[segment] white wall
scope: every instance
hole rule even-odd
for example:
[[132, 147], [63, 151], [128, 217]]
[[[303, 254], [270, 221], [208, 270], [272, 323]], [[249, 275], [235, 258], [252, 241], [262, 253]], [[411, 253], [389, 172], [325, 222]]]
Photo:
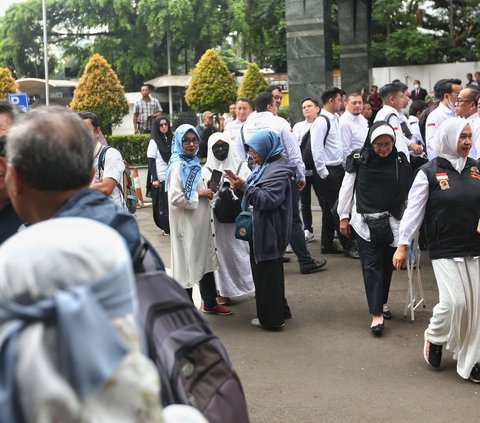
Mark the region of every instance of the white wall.
[[398, 67], [380, 67], [372, 69], [373, 84], [380, 87], [393, 80], [398, 79], [408, 85], [410, 89], [413, 89], [413, 81], [417, 79], [420, 80], [421, 86], [430, 92], [437, 81], [444, 78], [459, 78], [464, 86], [466, 82], [466, 74], [480, 71], [480, 62], [458, 62], [456, 63], [435, 64], [427, 65], [397, 66]]

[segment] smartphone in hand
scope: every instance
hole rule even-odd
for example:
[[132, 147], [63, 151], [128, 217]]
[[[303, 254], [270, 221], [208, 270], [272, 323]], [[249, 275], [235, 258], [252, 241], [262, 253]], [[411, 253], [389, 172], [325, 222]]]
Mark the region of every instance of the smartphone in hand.
[[222, 176], [222, 172], [214, 169], [212, 172], [212, 175], [210, 180], [208, 183], [208, 188], [212, 190], [213, 192], [217, 192], [219, 188], [220, 183]]
[[224, 171], [226, 175], [232, 178], [235, 178], [236, 176], [236, 175], [232, 170], [226, 169]]

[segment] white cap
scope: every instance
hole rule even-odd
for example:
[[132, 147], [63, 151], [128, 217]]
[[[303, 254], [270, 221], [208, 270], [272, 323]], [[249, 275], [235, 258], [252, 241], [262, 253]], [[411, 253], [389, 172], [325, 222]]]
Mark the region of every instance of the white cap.
[[396, 136], [395, 138], [395, 133], [393, 129], [390, 125], [384, 124], [385, 125], [381, 125], [374, 129], [372, 133], [371, 134], [370, 141], [373, 145], [373, 143], [376, 139], [377, 138], [382, 135], [389, 135], [395, 143]]

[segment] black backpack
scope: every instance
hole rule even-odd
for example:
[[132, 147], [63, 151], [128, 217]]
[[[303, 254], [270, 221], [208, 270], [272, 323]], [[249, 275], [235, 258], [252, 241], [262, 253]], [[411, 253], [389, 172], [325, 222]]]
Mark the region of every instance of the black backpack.
[[[313, 158], [311, 147], [311, 140], [310, 129], [303, 135], [300, 147], [301, 152], [303, 161], [307, 170], [315, 170], [315, 164]], [[327, 130], [324, 139], [324, 146], [330, 130], [331, 124], [329, 119], [327, 116], [320, 114], [325, 120], [327, 125]]]
[[249, 419], [245, 397], [239, 378], [233, 368], [225, 348], [208, 323], [194, 306], [186, 292], [179, 284], [165, 273], [162, 261], [149, 242], [143, 238], [142, 243], [134, 257], [134, 265], [136, 280], [140, 319], [145, 331], [149, 355], [157, 367], [161, 384], [161, 403], [165, 406], [172, 404], [188, 404], [200, 410], [210, 423], [230, 422], [235, 423], [248, 423]]

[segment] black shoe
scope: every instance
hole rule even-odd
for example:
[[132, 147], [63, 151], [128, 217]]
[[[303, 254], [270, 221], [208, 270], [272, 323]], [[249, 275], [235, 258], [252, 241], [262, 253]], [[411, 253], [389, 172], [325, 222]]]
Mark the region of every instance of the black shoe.
[[282, 260], [284, 264], [285, 263], [289, 263], [291, 260], [289, 257], [283, 256]]
[[353, 246], [352, 247], [344, 251], [345, 256], [354, 259], [360, 259], [360, 256], [358, 248], [359, 247]]
[[327, 261], [323, 259], [319, 259], [321, 260], [312, 260], [310, 263], [304, 264], [300, 266], [300, 270], [301, 274], [307, 274], [316, 272], [322, 269], [327, 263]]
[[480, 363], [477, 363], [472, 369], [471, 373], [469, 377], [469, 380], [475, 383], [480, 383]]
[[437, 369], [440, 367], [442, 355], [442, 345], [437, 345], [430, 342], [425, 339], [424, 348], [424, 356], [425, 360], [432, 368]]
[[383, 316], [383, 317], [385, 320], [389, 320], [393, 317], [391, 312], [388, 310], [386, 310], [382, 312]]
[[333, 243], [328, 246], [322, 246], [321, 249], [321, 253], [324, 254], [340, 254], [344, 253], [343, 249], [338, 246], [335, 243], [331, 242]]
[[382, 323], [380, 324], [375, 325], [377, 326], [371, 326], [370, 329], [373, 335], [377, 336], [381, 336], [383, 332], [384, 328], [384, 324]]

